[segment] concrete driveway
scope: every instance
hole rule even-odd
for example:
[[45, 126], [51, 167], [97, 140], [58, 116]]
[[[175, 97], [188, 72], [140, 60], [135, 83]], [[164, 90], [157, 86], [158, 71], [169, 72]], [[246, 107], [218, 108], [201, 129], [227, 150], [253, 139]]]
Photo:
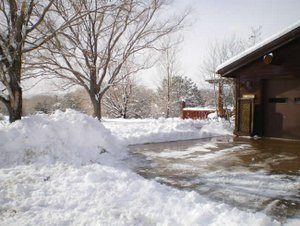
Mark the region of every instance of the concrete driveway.
[[264, 139], [253, 140], [252, 139], [235, 138], [231, 137], [218, 137], [207, 139], [129, 146], [131, 156], [130, 165], [135, 171], [146, 178], [153, 179], [159, 182], [181, 189], [194, 190], [210, 199], [226, 203], [235, 207], [252, 211], [263, 211], [269, 215], [282, 222], [287, 218], [293, 217], [300, 218], [300, 142]]

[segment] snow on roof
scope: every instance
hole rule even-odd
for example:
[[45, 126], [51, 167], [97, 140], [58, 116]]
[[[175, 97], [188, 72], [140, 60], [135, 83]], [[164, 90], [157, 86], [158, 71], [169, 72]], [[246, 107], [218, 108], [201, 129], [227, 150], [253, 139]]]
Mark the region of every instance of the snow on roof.
[[262, 41], [251, 47], [242, 52], [226, 61], [221, 64], [216, 68], [216, 72], [224, 68], [238, 60], [248, 55], [266, 45], [281, 37], [295, 29], [299, 27], [300, 27], [300, 21], [297, 22], [291, 25], [279, 32]]
[[194, 111], [215, 111], [216, 109], [212, 107], [185, 107], [187, 108], [183, 108], [183, 110]]

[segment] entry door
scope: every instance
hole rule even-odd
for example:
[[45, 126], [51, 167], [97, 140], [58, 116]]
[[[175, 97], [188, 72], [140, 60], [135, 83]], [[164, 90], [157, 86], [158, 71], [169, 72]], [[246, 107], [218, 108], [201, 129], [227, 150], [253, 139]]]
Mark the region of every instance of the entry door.
[[264, 136], [270, 137], [281, 138], [296, 139], [300, 139], [300, 79], [286, 79], [278, 80], [267, 80], [264, 87], [265, 91], [264, 98]]
[[244, 135], [248, 136], [252, 135], [253, 131], [253, 119], [254, 103], [254, 99], [252, 98], [242, 98], [238, 99], [238, 106], [237, 119], [236, 134], [239, 135]]

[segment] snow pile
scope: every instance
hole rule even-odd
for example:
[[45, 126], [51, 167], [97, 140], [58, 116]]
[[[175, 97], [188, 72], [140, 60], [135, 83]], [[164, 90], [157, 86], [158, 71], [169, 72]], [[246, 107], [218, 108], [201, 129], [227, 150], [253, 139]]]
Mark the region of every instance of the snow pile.
[[52, 163], [58, 161], [66, 162], [76, 164], [85, 164], [91, 162], [98, 162], [102, 153], [107, 152], [117, 155], [126, 154], [121, 150], [122, 146], [122, 142], [112, 135], [110, 131], [103, 126], [98, 120], [72, 110], [64, 112], [57, 111], [50, 116], [42, 114], [25, 118], [10, 125], [6, 123], [0, 127], [0, 166], [6, 166], [14, 164], [29, 163], [35, 162], [42, 163]]
[[211, 107], [207, 106], [208, 107], [187, 107], [183, 108], [183, 110], [194, 111], [216, 111], [216, 108], [215, 107]]
[[0, 170], [1, 189], [0, 207], [0, 220], [3, 225], [233, 225], [281, 225], [262, 213], [251, 213], [232, 208], [224, 204], [215, 203], [203, 198], [195, 192], [182, 191], [165, 186], [153, 181], [146, 180], [132, 172], [111, 167], [94, 164], [77, 167], [73, 165], [55, 164], [46, 167], [42, 166], [37, 168], [32, 165], [17, 167], [13, 169]]
[[123, 139], [125, 143], [130, 144], [135, 144], [152, 143], [182, 140], [205, 138], [215, 136], [228, 135], [232, 135], [232, 125], [228, 121], [218, 120], [219, 119], [211, 120], [190, 120], [192, 119], [185, 120], [177, 118], [171, 118], [167, 119], [162, 118], [158, 119], [130, 119], [126, 120], [122, 119], [105, 119], [103, 122], [104, 126], [112, 131], [113, 134]]
[[[224, 204], [211, 201], [194, 192], [182, 191], [162, 185], [154, 181], [147, 180], [128, 170], [121, 167], [99, 164], [107, 161], [109, 156], [117, 157], [126, 152], [123, 148], [125, 144], [137, 142], [149, 142], [156, 139], [160, 140], [194, 138], [210, 134], [225, 133], [222, 123], [217, 126], [218, 122], [185, 121], [177, 119], [159, 120], [137, 120], [130, 126], [126, 120], [121, 121], [107, 120], [104, 124], [116, 134], [122, 135], [122, 140], [115, 137], [111, 132], [95, 119], [71, 110], [64, 113], [58, 112], [50, 116], [44, 115], [38, 115], [27, 118], [9, 125], [0, 125], [0, 219], [1, 225], [280, 225], [263, 213], [253, 213], [242, 211]], [[104, 151], [111, 154], [100, 154]], [[126, 136], [128, 141], [124, 143]]]
[[113, 156], [123, 158], [126, 154], [126, 145], [133, 144], [149, 143], [201, 138], [214, 136], [231, 134], [232, 129], [228, 123], [224, 121], [210, 120], [183, 120], [178, 118], [164, 119], [131, 119], [127, 120], [121, 119], [112, 120], [106, 119], [103, 123], [99, 123], [96, 119], [72, 110], [68, 110], [65, 112], [57, 111], [51, 115], [41, 114], [23, 118], [23, 119], [12, 124], [2, 123], [0, 126], [0, 166], [7, 166], [25, 163], [26, 164], [36, 162], [44, 164], [47, 163], [53, 163], [58, 161], [76, 164], [84, 164], [92, 162], [99, 162], [103, 157], [103, 153], [107, 152], [113, 154]]

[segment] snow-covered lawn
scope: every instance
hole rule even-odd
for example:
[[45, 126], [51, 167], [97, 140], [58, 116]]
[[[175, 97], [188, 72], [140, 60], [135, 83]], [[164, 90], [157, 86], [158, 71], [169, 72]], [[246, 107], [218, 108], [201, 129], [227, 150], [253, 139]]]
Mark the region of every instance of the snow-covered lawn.
[[232, 124], [223, 121], [214, 120], [184, 120], [177, 118], [173, 118], [167, 119], [162, 118], [158, 119], [104, 119], [103, 123], [105, 127], [110, 129], [114, 135], [122, 139], [127, 144], [134, 144], [153, 143], [171, 141], [193, 139], [203, 138], [207, 137], [224, 135], [228, 135], [232, 134]]
[[[145, 179], [128, 169], [121, 163], [121, 159], [127, 155], [126, 146], [130, 144], [191, 138], [199, 138], [205, 136], [230, 134], [229, 125], [219, 122], [181, 120], [177, 119], [159, 120], [104, 120], [103, 124], [88, 116], [70, 110], [65, 113], [57, 112], [51, 116], [43, 115], [32, 116], [10, 125], [0, 123], [0, 225], [7, 225], [281, 225], [262, 213], [252, 213], [236, 209], [224, 204], [211, 201], [194, 192], [182, 191]], [[290, 222], [296, 224], [300, 222]]]

